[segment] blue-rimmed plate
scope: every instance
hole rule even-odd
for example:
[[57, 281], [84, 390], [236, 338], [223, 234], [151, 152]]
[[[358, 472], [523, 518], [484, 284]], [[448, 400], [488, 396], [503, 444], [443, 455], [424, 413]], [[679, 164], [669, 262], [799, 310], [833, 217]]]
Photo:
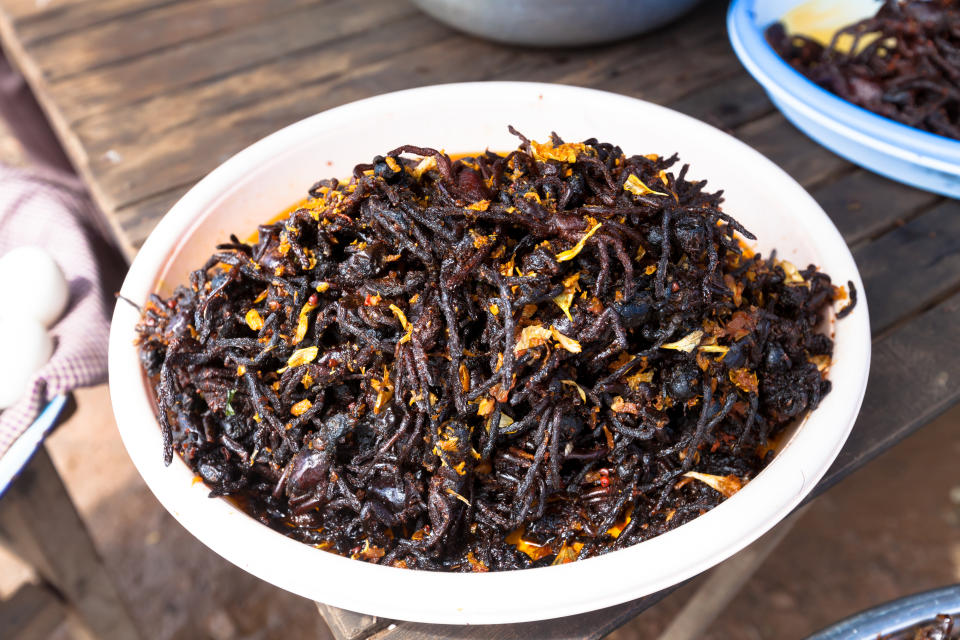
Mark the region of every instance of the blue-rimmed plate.
[[787, 118], [813, 139], [848, 160], [891, 179], [960, 199], [960, 142], [913, 128], [875, 114], [840, 98], [813, 83], [780, 58], [764, 38], [765, 29], [802, 5], [814, 5], [816, 13], [844, 17], [840, 24], [853, 22], [869, 15], [879, 7], [879, 3], [843, 2], [835, 0], [734, 0], [728, 12], [727, 21], [730, 40], [735, 52], [747, 70], [765, 89], [774, 103]]

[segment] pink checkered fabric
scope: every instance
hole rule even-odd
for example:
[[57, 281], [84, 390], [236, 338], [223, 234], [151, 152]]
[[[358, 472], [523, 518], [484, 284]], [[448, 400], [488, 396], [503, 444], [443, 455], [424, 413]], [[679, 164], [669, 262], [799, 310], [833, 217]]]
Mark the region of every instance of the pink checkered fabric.
[[[16, 405], [0, 413], [0, 457], [30, 425], [51, 398], [79, 387], [98, 384], [106, 381], [109, 323], [112, 295], [123, 269], [111, 258], [105, 264], [104, 257], [113, 258], [117, 254], [108, 241], [110, 236], [101, 215], [90, 200], [82, 184], [76, 177], [48, 168], [15, 169], [0, 165], [0, 256], [21, 245], [39, 245], [51, 253], [68, 280], [70, 297], [67, 310], [51, 330], [55, 345], [51, 359], [35, 376], [25, 397]], [[17, 301], [4, 301], [15, 306]]]

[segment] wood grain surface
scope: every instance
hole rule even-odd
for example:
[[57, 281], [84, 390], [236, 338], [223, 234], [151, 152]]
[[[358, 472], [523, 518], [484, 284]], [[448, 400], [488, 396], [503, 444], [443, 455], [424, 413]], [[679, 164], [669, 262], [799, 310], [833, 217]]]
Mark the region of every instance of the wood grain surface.
[[[477, 80], [523, 80], [557, 82], [605, 89], [666, 105], [724, 129], [764, 153], [806, 187], [830, 215], [853, 250], [867, 289], [875, 344], [870, 383], [863, 410], [847, 446], [816, 492], [821, 492], [960, 400], [960, 203], [901, 185], [858, 168], [804, 136], [773, 108], [762, 89], [743, 70], [727, 42], [723, 2], [709, 0], [684, 19], [654, 33], [612, 44], [574, 50], [530, 50], [493, 44], [459, 34], [415, 10], [411, 4], [389, 0], [275, 0], [0, 0], [0, 34], [5, 48], [31, 84], [69, 154], [131, 256], [169, 207], [195, 182], [229, 156], [272, 131], [314, 113], [375, 94], [429, 84]], [[327, 608], [326, 617], [342, 637], [415, 638], [598, 638], [621, 625], [664, 595], [562, 620], [493, 627], [440, 627], [402, 623], [382, 629], [385, 622]]]
[[[26, 562], [69, 603], [79, 617], [85, 631], [102, 640], [136, 640], [141, 637], [99, 555], [45, 447], [41, 446], [3, 497], [0, 507], [0, 540]], [[16, 632], [10, 635], [0, 634], [1, 638], [20, 638]], [[42, 617], [50, 617], [49, 608], [44, 605]]]

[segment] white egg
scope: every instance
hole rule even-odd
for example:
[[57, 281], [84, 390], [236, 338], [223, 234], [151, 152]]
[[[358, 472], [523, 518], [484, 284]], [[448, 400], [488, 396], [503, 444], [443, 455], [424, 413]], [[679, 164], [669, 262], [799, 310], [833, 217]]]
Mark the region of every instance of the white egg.
[[[35, 246], [24, 246], [15, 248], [0, 257], [0, 289], [3, 293], [4, 304], [14, 304], [18, 318], [28, 317], [35, 319], [46, 327], [50, 327], [56, 322], [67, 306], [69, 296], [67, 280], [61, 270], [50, 254], [45, 249]], [[0, 305], [0, 315], [5, 315], [5, 309]]]
[[0, 409], [4, 409], [13, 405], [24, 395], [33, 376], [51, 357], [53, 349], [53, 341], [43, 325], [33, 319], [25, 318], [17, 319], [0, 317]]

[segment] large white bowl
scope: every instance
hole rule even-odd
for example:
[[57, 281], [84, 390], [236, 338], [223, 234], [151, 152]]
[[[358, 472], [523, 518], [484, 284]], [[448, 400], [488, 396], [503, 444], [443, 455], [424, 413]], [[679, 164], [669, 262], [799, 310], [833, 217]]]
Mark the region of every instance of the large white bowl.
[[342, 608], [392, 618], [434, 623], [492, 624], [535, 620], [569, 615], [614, 605], [661, 590], [712, 567], [756, 539], [790, 512], [821, 478], [839, 451], [854, 422], [865, 390], [870, 354], [869, 324], [862, 284], [853, 259], [836, 228], [812, 198], [777, 166], [739, 141], [703, 123], [659, 106], [609, 93], [558, 85], [498, 82], [431, 86], [362, 100], [313, 116], [280, 130], [234, 156], [192, 188], [160, 222], [138, 254], [121, 290], [124, 297], [143, 302], [151, 291], [168, 292], [234, 231], [242, 237], [301, 197], [317, 178], [349, 175], [353, 165], [405, 143], [443, 148], [450, 152], [513, 148], [518, 141], [506, 131], [509, 123], [535, 139], [545, 139], [553, 129], [569, 141], [593, 137], [618, 143], [627, 153], [680, 153], [694, 179], [709, 178], [712, 189], [725, 189], [727, 210], [759, 236], [759, 250], [779, 249], [781, 256], [802, 265], [816, 263], [840, 284], [852, 279], [862, 296], [856, 312], [835, 326], [835, 363], [830, 372], [833, 390], [783, 447], [773, 462], [739, 493], [701, 517], [659, 537], [607, 555], [561, 566], [485, 574], [435, 573], [373, 565], [317, 550], [276, 533], [222, 499], [213, 499], [178, 457], [168, 468], [163, 465], [161, 436], [133, 342], [138, 314], [129, 304], [118, 304], [113, 317], [109, 367], [113, 406], [123, 441], [135, 465], [157, 498], [184, 527], [218, 554], [251, 573], [286, 590]]

